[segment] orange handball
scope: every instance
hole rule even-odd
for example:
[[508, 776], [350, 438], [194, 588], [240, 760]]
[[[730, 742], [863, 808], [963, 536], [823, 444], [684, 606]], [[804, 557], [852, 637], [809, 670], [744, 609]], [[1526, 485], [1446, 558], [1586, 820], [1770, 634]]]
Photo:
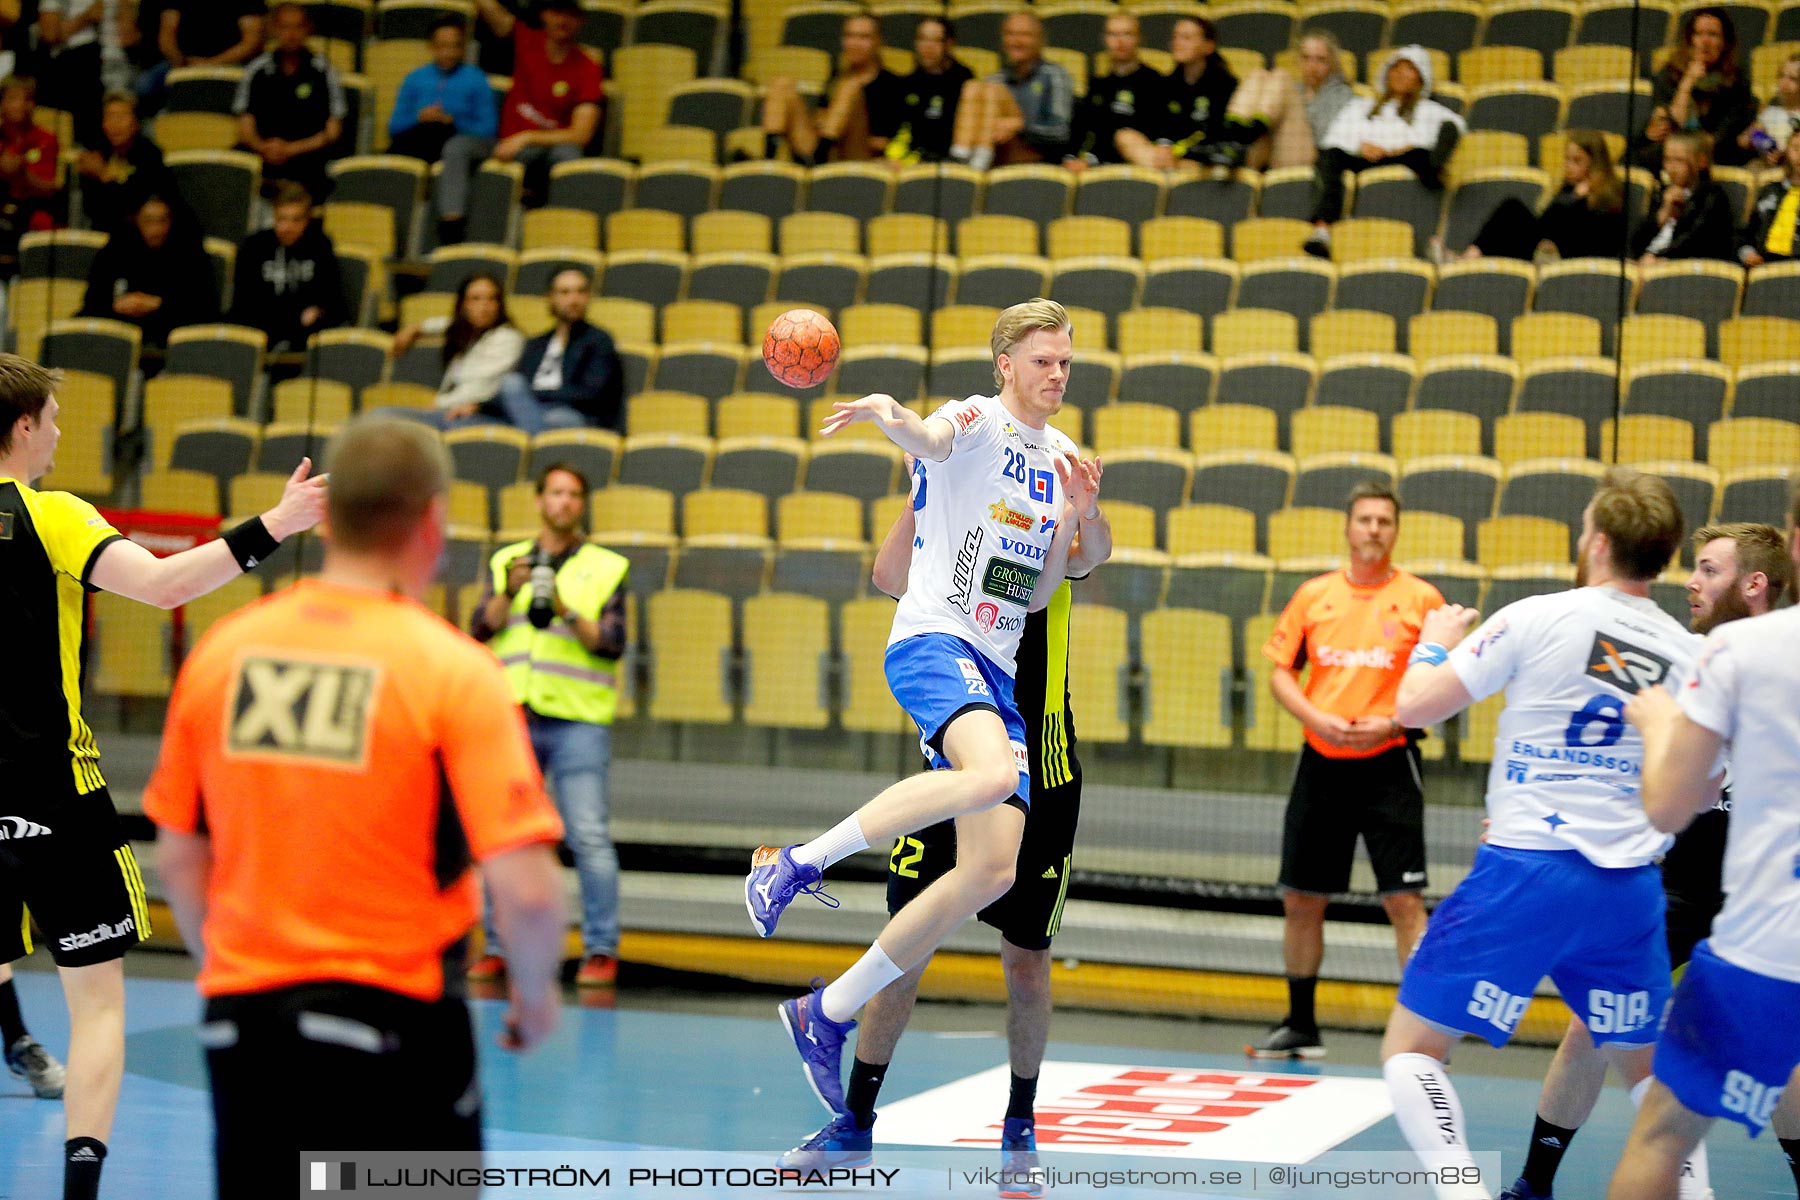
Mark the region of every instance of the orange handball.
[[771, 322], [763, 343], [763, 359], [768, 370], [778, 381], [792, 388], [803, 389], [823, 384], [829, 377], [839, 356], [840, 342], [838, 331], [825, 316], [813, 310], [801, 308], [784, 312]]

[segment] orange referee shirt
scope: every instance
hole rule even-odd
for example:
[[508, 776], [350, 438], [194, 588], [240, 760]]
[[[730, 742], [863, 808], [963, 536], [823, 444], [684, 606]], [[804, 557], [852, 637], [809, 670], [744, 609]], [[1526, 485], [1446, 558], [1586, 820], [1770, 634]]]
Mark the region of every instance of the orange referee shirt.
[[[1368, 588], [1352, 585], [1346, 571], [1341, 569], [1312, 579], [1299, 587], [1281, 615], [1262, 653], [1276, 665], [1296, 671], [1310, 663], [1312, 667], [1303, 691], [1310, 701], [1325, 711], [1348, 720], [1366, 716], [1393, 717], [1399, 683], [1427, 612], [1446, 603], [1432, 584], [1403, 571], [1395, 571], [1385, 582]], [[1307, 730], [1307, 742], [1322, 755], [1342, 759], [1372, 757], [1404, 742], [1400, 736], [1364, 752], [1328, 744]]]
[[313, 580], [251, 605], [214, 625], [184, 665], [172, 694], [159, 763], [144, 797], [145, 812], [161, 827], [209, 836], [213, 852], [199, 989], [207, 996], [250, 993], [308, 982], [339, 981], [373, 986], [426, 1001], [443, 995], [444, 953], [468, 931], [479, 913], [472, 864], [529, 843], [557, 841], [562, 832], [500, 665], [484, 648], [412, 599]]

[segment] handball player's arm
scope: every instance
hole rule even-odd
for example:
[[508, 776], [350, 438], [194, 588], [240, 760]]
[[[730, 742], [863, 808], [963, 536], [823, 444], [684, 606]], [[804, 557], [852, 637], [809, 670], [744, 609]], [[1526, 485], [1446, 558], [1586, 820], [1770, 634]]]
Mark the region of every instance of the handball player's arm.
[[910, 575], [912, 543], [916, 535], [916, 520], [913, 508], [908, 503], [890, 528], [876, 556], [872, 572], [874, 586], [891, 597], [899, 599], [907, 589]]
[[549, 843], [536, 842], [504, 851], [481, 862], [480, 871], [493, 907], [495, 921], [507, 959], [510, 1001], [500, 1045], [511, 1050], [528, 1050], [553, 1031], [560, 1006], [557, 981], [567, 920], [559, 861]]
[[[98, 553], [86, 580], [94, 587], [169, 610], [216, 589], [249, 570], [288, 537], [314, 527], [325, 515], [327, 492], [325, 475], [310, 478], [311, 459], [303, 459], [288, 481], [278, 505], [219, 538], [165, 558], [158, 558], [142, 547], [122, 538], [107, 543]], [[243, 545], [262, 550], [262, 555], [245, 558], [239, 552]]]
[[157, 864], [165, 896], [190, 954], [198, 961], [204, 958], [202, 931], [207, 909], [207, 897], [213, 860], [210, 838], [201, 833], [182, 832], [167, 826], [159, 826], [157, 840]]
[[1084, 520], [1099, 519], [1098, 499], [1101, 470], [1097, 460], [1079, 460], [1072, 454], [1066, 454], [1053, 460], [1067, 500], [1062, 520], [1057, 527], [1045, 559], [1045, 566], [1038, 576], [1028, 607], [1028, 612], [1038, 612], [1046, 608], [1068, 573], [1069, 557], [1077, 531]]
[[1716, 770], [1726, 743], [1722, 735], [1692, 719], [1663, 687], [1659, 686], [1639, 691], [1626, 705], [1624, 716], [1639, 731], [1644, 743], [1641, 795], [1647, 818], [1662, 833], [1679, 833], [1700, 813], [1714, 807], [1723, 785], [1723, 773]]
[[829, 436], [858, 421], [871, 422], [906, 453], [935, 462], [947, 461], [954, 447], [955, 431], [949, 420], [940, 417], [922, 418], [887, 394], [871, 394], [854, 401], [840, 401], [833, 404], [834, 410], [821, 427], [821, 435]]
[[1460, 605], [1444, 605], [1429, 612], [1423, 620], [1417, 646], [1399, 686], [1394, 720], [1404, 727], [1419, 729], [1440, 723], [1466, 708], [1476, 700], [1447, 658], [1448, 652], [1459, 643], [1480, 618], [1478, 610]]
[[[1072, 579], [1084, 578], [1100, 565], [1109, 559], [1113, 548], [1113, 538], [1109, 520], [1096, 503], [1090, 513], [1068, 513], [1068, 517], [1078, 523], [1075, 539], [1070, 551], [1065, 572], [1066, 577]], [[1097, 479], [1103, 470], [1097, 457], [1094, 464]]]

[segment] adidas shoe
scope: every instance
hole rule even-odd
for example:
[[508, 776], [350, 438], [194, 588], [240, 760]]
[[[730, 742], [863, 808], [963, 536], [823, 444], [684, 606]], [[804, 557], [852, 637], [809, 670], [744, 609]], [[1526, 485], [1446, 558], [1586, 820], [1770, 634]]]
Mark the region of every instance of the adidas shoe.
[[784, 1171], [806, 1172], [867, 1167], [873, 1163], [872, 1142], [872, 1126], [858, 1129], [855, 1118], [845, 1112], [836, 1116], [825, 1126], [801, 1144], [780, 1156], [776, 1165]]
[[1324, 1057], [1326, 1053], [1316, 1028], [1303, 1029], [1284, 1022], [1272, 1029], [1261, 1041], [1245, 1047], [1245, 1053], [1251, 1057], [1261, 1059], [1311, 1059]]
[[12, 1075], [26, 1081], [38, 1098], [55, 1099], [63, 1096], [66, 1073], [64, 1066], [39, 1043], [28, 1034], [15, 1040], [4, 1054], [7, 1068]]
[[1522, 1175], [1509, 1187], [1500, 1194], [1499, 1200], [1554, 1200], [1550, 1193], [1537, 1193]]
[[1035, 1144], [1035, 1121], [1023, 1118], [1005, 1118], [1001, 1142], [1001, 1169], [998, 1195], [1007, 1200], [1038, 1200], [1045, 1195], [1045, 1174], [1040, 1164]]
[[781, 914], [798, 894], [813, 895], [828, 907], [837, 908], [839, 901], [823, 891], [822, 873], [818, 867], [795, 862], [791, 853], [794, 847], [778, 848], [764, 846], [755, 851], [745, 885], [746, 907], [753, 925], [760, 937], [772, 936]]
[[841, 1058], [847, 1035], [857, 1026], [855, 1021], [839, 1022], [831, 1020], [822, 1011], [822, 986], [803, 996], [783, 1002], [777, 1010], [797, 1049], [809, 1085], [825, 1107], [836, 1116], [846, 1114], [842, 1083]]

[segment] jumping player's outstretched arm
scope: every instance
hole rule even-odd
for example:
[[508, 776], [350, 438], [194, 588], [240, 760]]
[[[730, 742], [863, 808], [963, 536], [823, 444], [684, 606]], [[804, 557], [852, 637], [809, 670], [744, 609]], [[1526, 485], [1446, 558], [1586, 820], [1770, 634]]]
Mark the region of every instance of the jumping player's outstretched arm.
[[1456, 646], [1481, 617], [1476, 609], [1459, 605], [1444, 605], [1427, 614], [1422, 624], [1417, 646], [1399, 687], [1394, 718], [1403, 726], [1416, 729], [1439, 723], [1468, 707], [1475, 699], [1446, 660], [1448, 651]]
[[1100, 469], [1095, 460], [1078, 460], [1071, 454], [1053, 460], [1067, 500], [1062, 519], [1055, 532], [1045, 560], [1045, 565], [1038, 577], [1028, 608], [1029, 613], [1044, 610], [1067, 575], [1070, 550], [1082, 519], [1097, 518]]
[[948, 460], [954, 444], [954, 429], [949, 421], [940, 417], [922, 418], [887, 394], [872, 394], [853, 401], [834, 403], [834, 411], [821, 428], [821, 436], [830, 436], [858, 421], [869, 421], [905, 452], [937, 463]]
[[1661, 833], [1679, 833], [1701, 812], [1712, 808], [1719, 797], [1724, 777], [1714, 771], [1726, 741], [1719, 734], [1689, 717], [1664, 687], [1659, 686], [1639, 691], [1626, 705], [1623, 716], [1639, 731], [1644, 743], [1641, 795], [1647, 818]]

